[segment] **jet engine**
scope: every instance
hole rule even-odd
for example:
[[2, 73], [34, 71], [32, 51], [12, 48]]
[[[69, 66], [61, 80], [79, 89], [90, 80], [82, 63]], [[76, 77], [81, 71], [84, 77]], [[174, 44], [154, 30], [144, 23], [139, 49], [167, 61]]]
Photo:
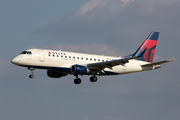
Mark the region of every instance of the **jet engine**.
[[47, 76], [53, 78], [59, 78], [65, 76], [67, 75], [59, 72], [57, 72], [53, 70], [47, 70]]
[[89, 68], [88, 70], [86, 66], [78, 65], [73, 65], [71, 68], [72, 73], [75, 74], [84, 74], [89, 73]]

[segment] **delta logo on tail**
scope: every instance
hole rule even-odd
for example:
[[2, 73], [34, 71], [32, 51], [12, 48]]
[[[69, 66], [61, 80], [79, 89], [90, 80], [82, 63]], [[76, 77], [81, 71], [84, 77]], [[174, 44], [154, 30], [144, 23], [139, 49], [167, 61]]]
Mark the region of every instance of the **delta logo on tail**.
[[149, 62], [153, 62], [153, 60], [156, 48], [158, 38], [159, 34], [159, 32], [152, 32], [145, 40], [135, 53], [134, 52], [133, 56], [137, 56], [140, 55], [145, 49], [145, 54], [144, 52], [143, 57], [139, 58], [136, 59], [139, 60]]

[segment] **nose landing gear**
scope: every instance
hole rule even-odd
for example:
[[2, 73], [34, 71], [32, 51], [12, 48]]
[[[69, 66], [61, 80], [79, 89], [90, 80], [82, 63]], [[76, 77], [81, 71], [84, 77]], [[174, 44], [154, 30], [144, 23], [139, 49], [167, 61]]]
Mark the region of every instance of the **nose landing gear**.
[[29, 75], [29, 78], [32, 78], [30, 79], [34, 78], [34, 75], [33, 75], [35, 68], [34, 68], [31, 67], [27, 69], [30, 70], [32, 74]]
[[30, 73], [29, 78], [34, 78], [34, 76], [35, 75], [31, 74]]

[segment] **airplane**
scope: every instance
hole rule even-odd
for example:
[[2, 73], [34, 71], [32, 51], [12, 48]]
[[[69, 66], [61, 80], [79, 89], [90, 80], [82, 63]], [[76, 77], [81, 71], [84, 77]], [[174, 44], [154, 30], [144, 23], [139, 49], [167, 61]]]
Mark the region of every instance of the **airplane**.
[[153, 60], [159, 35], [159, 32], [154, 32], [153, 30], [141, 45], [133, 54], [123, 57], [116, 57], [100, 55], [89, 54], [70, 52], [58, 50], [36, 49], [29, 49], [22, 52], [11, 60], [11, 64], [12, 63], [19, 66], [26, 67], [31, 71], [29, 78], [34, 78], [33, 74], [35, 69], [43, 69], [47, 70], [47, 76], [53, 78], [60, 78], [66, 76], [70, 74], [75, 76], [74, 83], [77, 84], [81, 84], [81, 79], [77, 76], [82, 75], [80, 76], [87, 75], [91, 75], [90, 80], [91, 82], [95, 82], [97, 81], [97, 77], [95, 76], [112, 75], [118, 75], [131, 73], [144, 71], [157, 69], [161, 67], [160, 63], [161, 64], [168, 62], [170, 62], [173, 60], [166, 60], [158, 62], [153, 62]]

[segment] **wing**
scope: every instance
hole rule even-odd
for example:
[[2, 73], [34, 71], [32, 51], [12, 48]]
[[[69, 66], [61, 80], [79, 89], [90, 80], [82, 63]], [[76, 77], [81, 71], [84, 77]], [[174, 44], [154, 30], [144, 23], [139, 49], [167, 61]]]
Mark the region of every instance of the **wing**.
[[100, 71], [106, 68], [112, 69], [112, 67], [119, 65], [124, 65], [124, 64], [129, 62], [129, 60], [130, 60], [142, 57], [146, 50], [146, 49], [138, 56], [128, 56], [122, 59], [113, 60], [104, 62], [95, 63], [87, 64], [87, 67], [91, 70], [96, 71]]
[[129, 58], [121, 59], [114, 60], [103, 62], [89, 64], [86, 66], [90, 69], [97, 69], [102, 70], [106, 68], [108, 68], [112, 69], [112, 67], [119, 65], [124, 65], [124, 64], [129, 62], [129, 60], [138, 58], [140, 57], [133, 57]]

